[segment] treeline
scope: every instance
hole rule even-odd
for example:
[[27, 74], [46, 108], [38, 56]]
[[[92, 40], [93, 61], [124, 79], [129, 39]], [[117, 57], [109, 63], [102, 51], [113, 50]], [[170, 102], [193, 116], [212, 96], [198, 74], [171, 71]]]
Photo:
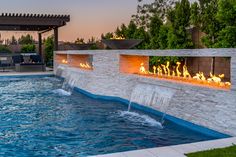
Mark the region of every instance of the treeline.
[[115, 36], [123, 37], [127, 39], [143, 39], [143, 43], [136, 48], [141, 49], [186, 49], [195, 48], [191, 36], [189, 29], [195, 27], [205, 34], [201, 39], [202, 43], [209, 48], [232, 48], [236, 47], [236, 0], [199, 0], [193, 3], [188, 0], [182, 0], [178, 1], [170, 0], [153, 0], [153, 2], [149, 4], [144, 4], [143, 0], [138, 0], [140, 5], [137, 8], [137, 14], [132, 16], [131, 22], [127, 25], [123, 24], [113, 32], [106, 33], [104, 36], [102, 33], [102, 38], [111, 38]]

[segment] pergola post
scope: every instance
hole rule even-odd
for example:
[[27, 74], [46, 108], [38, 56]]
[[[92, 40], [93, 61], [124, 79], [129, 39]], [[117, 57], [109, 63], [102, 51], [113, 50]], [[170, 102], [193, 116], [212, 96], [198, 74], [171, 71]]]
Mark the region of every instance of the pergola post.
[[58, 27], [55, 27], [54, 30], [54, 51], [57, 51], [58, 49]]
[[39, 55], [42, 56], [42, 34], [40, 33], [38, 33], [38, 47]]

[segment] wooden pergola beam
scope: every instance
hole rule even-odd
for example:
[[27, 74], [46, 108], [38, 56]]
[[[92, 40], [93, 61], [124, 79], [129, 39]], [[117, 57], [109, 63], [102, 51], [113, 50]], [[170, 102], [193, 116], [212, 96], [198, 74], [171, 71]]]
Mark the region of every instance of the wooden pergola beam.
[[0, 14], [0, 30], [3, 31], [37, 31], [38, 33], [39, 47], [39, 53], [42, 54], [42, 34], [49, 31], [53, 29], [54, 31], [54, 50], [58, 50], [58, 28], [66, 25], [66, 23], [70, 21], [70, 15], [62, 15], [42, 14], [36, 14], [8, 13], [4, 13]]

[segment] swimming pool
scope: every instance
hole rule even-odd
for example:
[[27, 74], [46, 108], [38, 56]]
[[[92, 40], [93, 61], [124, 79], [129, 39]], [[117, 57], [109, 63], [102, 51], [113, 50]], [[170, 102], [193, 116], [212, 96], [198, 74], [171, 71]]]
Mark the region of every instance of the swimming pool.
[[127, 112], [127, 105], [118, 102], [93, 99], [73, 90], [72, 96], [60, 90], [62, 87], [63, 80], [55, 77], [14, 77], [0, 79], [0, 148], [0, 156], [84, 156], [111, 153], [132, 150], [179, 144], [215, 139], [214, 137], [205, 135], [180, 126], [170, 121], [166, 120], [163, 128], [160, 127], [158, 122], [161, 118], [132, 108], [132, 112]]

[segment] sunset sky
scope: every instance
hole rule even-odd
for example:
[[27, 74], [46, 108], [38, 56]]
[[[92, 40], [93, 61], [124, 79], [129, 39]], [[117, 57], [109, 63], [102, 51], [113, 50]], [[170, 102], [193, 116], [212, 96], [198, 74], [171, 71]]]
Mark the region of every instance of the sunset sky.
[[[74, 41], [78, 37], [87, 39], [91, 37], [91, 36], [100, 37], [101, 33], [112, 31], [119, 25], [122, 23], [127, 23], [130, 19], [131, 15], [135, 13], [137, 5], [137, 0], [1, 0], [0, 4], [1, 8], [1, 12], [6, 13], [28, 13], [51, 14], [66, 14], [71, 15], [71, 22], [65, 27], [60, 29], [59, 39], [66, 41]], [[16, 36], [21, 34], [23, 33], [16, 33]], [[2, 37], [4, 37], [4, 33], [2, 33]], [[9, 34], [9, 32], [4, 32], [7, 33]]]
[[[0, 4], [1, 8], [1, 12], [6, 13], [28, 13], [51, 14], [66, 14], [71, 15], [71, 22], [66, 26], [60, 29], [59, 40], [68, 41], [74, 41], [78, 37], [87, 39], [93, 36], [100, 38], [101, 33], [113, 31], [122, 23], [128, 23], [132, 15], [136, 13], [137, 4], [138, 4], [137, 0], [1, 0]], [[6, 36], [10, 34], [9, 32], [2, 33], [2, 37]], [[23, 33], [15, 33], [14, 36], [19, 36]], [[152, 0], [144, 0], [148, 2]]]

